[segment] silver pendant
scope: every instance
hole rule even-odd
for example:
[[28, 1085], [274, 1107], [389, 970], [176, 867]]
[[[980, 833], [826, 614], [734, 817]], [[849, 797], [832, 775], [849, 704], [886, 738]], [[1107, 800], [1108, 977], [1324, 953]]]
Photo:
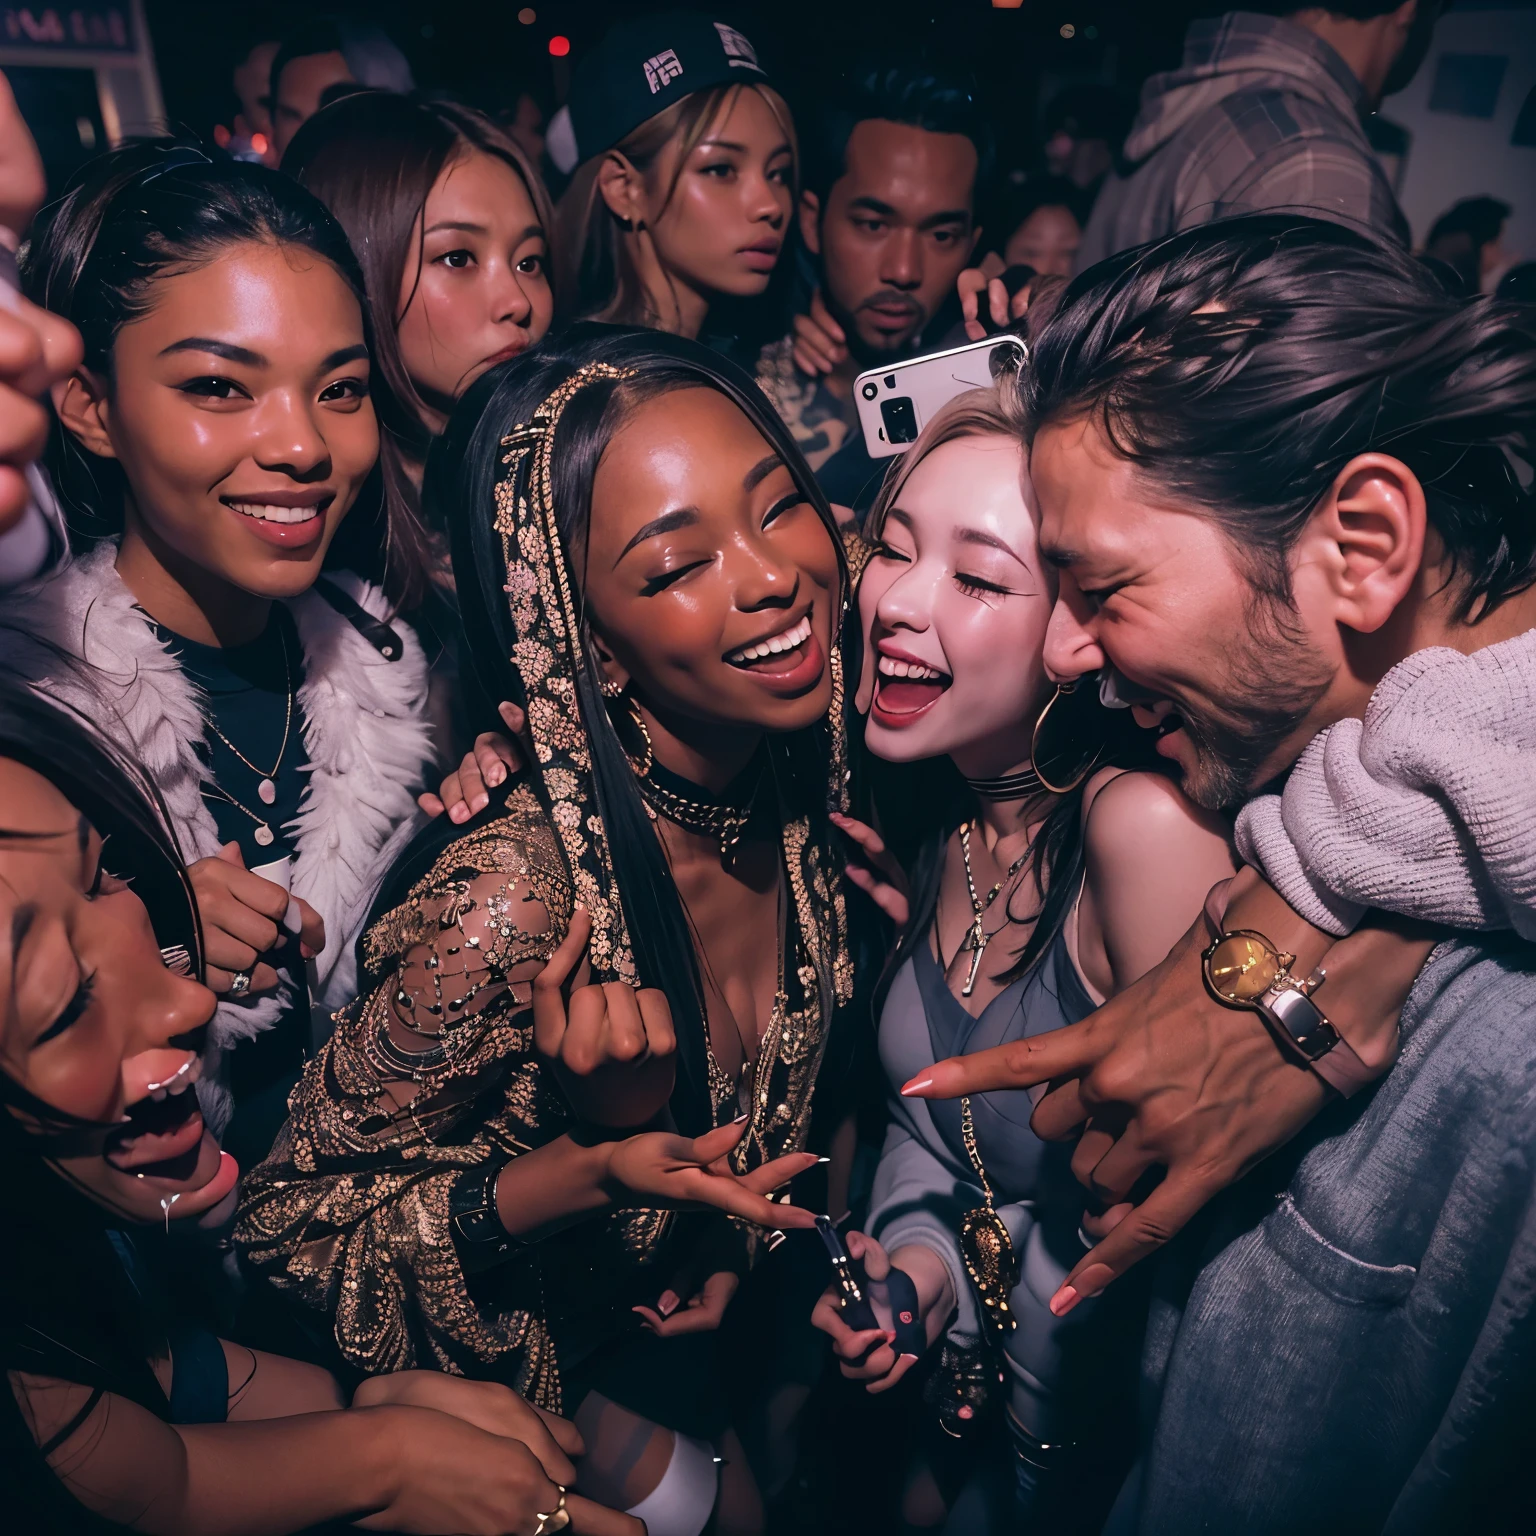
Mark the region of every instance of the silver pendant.
[[269, 777], [261, 780], [258, 786], [258, 795], [262, 802], [271, 806], [275, 802], [276, 794], [276, 787], [274, 781]]
[[258, 825], [254, 833], [254, 840], [263, 847], [273, 844], [275, 835], [269, 825], [263, 823]]

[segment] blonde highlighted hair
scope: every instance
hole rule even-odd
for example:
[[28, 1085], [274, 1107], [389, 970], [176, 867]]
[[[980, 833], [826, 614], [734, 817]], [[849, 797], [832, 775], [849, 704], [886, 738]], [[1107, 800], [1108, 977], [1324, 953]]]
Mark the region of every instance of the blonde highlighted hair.
[[744, 91], [756, 91], [764, 100], [790, 143], [793, 183], [798, 186], [799, 154], [792, 116], [785, 101], [771, 86], [756, 83], [724, 85], [690, 94], [640, 125], [610, 150], [591, 157], [579, 166], [555, 211], [555, 253], [559, 280], [557, 291], [569, 317], [660, 327], [665, 318], [655, 312], [624, 241], [625, 227], [603, 199], [599, 179], [607, 153], [620, 153], [648, 183], [656, 173], [665, 150], [675, 141], [678, 151], [662, 207], [669, 205], [692, 151], [726, 120]]

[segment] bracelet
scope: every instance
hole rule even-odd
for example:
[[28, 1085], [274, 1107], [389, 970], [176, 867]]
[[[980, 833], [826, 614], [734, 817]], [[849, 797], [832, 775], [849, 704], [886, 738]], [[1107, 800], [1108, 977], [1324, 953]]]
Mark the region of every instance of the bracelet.
[[532, 1246], [506, 1230], [497, 1212], [496, 1185], [500, 1174], [510, 1161], [510, 1157], [500, 1157], [465, 1171], [455, 1182], [449, 1196], [450, 1227], [461, 1265], [466, 1274], [479, 1273], [504, 1261], [514, 1250]]

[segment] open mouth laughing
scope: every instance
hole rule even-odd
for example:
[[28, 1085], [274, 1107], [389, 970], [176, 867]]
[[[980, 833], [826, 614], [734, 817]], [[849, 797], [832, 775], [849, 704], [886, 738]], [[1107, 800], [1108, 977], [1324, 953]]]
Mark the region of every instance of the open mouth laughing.
[[882, 641], [877, 655], [875, 685], [870, 715], [888, 729], [902, 729], [912, 724], [935, 704], [952, 683], [950, 675]]

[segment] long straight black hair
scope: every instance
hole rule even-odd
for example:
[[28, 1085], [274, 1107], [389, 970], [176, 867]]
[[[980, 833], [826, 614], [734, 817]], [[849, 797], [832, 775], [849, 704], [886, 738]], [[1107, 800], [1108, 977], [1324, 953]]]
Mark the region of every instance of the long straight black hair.
[[[147, 1362], [164, 1354], [167, 1323], [134, 1287], [108, 1238], [114, 1217], [53, 1170], [45, 1157], [66, 1154], [69, 1142], [104, 1129], [38, 1099], [7, 1073], [0, 1071], [0, 1151], [6, 1173], [0, 1180], [0, 1227], [6, 1252], [0, 1267], [0, 1369], [60, 1379], [124, 1397], [164, 1418], [168, 1405]], [[0, 672], [0, 757], [19, 762], [49, 780], [104, 838], [103, 865], [131, 885], [147, 905], [160, 944], [185, 948], [195, 974], [201, 975], [201, 936], [196, 906], [180, 852], [152, 787], [83, 720], [56, 707]], [[45, 1462], [11, 1386], [0, 1382], [0, 1461], [5, 1466], [7, 1507], [19, 1530], [43, 1532], [119, 1529], [91, 1515], [68, 1494]], [[27, 836], [24, 831], [6, 826], [0, 812], [0, 841]]]
[[[587, 323], [575, 324], [558, 339], [487, 373], [468, 391], [430, 455], [424, 492], [428, 513], [451, 530], [454, 570], [467, 646], [487, 698], [527, 703], [522, 679], [511, 658], [516, 640], [504, 588], [506, 574], [493, 516], [502, 437], [527, 420], [550, 394], [582, 367], [599, 361], [635, 371], [631, 381], [598, 380], [576, 395], [559, 420], [552, 460], [555, 513], [578, 591], [582, 584], [594, 475], [608, 442], [638, 404], [675, 390], [702, 387], [717, 390], [739, 407], [788, 467], [800, 492], [821, 518], [842, 559], [834, 515], [801, 454], [774, 409], [744, 372], [702, 345], [663, 332]], [[587, 668], [574, 681], [590, 743], [596, 793], [640, 978], [667, 995], [679, 1037], [678, 1086], [672, 1101], [680, 1129], [698, 1135], [709, 1125], [702, 985], [688, 920], [619, 736], [610, 720], [589, 644]], [[837, 846], [828, 811], [831, 741], [827, 722], [769, 742], [774, 775], [790, 814], [810, 816], [812, 837], [824, 848]], [[829, 983], [823, 978], [824, 1016], [829, 1024]], [[544, 801], [543, 785], [535, 773], [531, 785]]]

